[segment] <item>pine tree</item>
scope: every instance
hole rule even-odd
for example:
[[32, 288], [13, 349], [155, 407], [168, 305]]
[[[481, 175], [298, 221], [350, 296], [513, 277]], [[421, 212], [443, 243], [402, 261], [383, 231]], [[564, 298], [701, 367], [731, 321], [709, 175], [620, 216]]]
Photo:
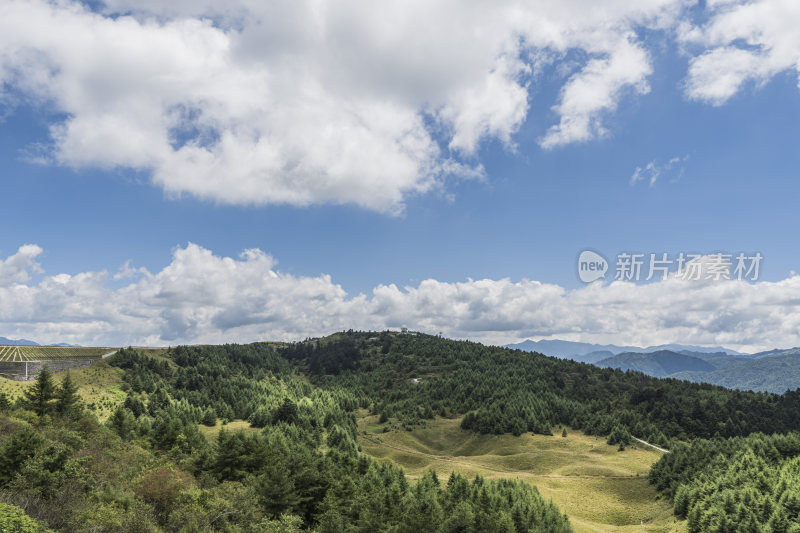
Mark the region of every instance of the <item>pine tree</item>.
[[52, 380], [52, 375], [46, 365], [40, 371], [34, 386], [25, 391], [25, 401], [36, 414], [41, 417], [47, 414], [51, 411], [53, 406], [51, 402], [55, 396], [56, 390]]
[[77, 412], [78, 408], [78, 404], [80, 399], [76, 393], [78, 389], [77, 387], [71, 379], [69, 371], [63, 380], [55, 395], [57, 400], [55, 408], [57, 413], [62, 416], [67, 416]]
[[110, 418], [108, 423], [121, 438], [125, 440], [129, 439], [132, 435], [136, 427], [136, 420], [130, 410], [129, 410], [123, 406], [119, 406]]
[[294, 424], [298, 423], [298, 412], [296, 404], [292, 400], [288, 398], [285, 398], [283, 403], [276, 412], [274, 418], [274, 422], [284, 422]]
[[205, 425], [211, 427], [215, 427], [217, 419], [217, 414], [213, 408], [208, 408], [204, 411], [201, 422]]
[[28, 459], [34, 456], [37, 451], [44, 443], [44, 439], [34, 430], [29, 427], [25, 427], [12, 435], [0, 448], [0, 487], [10, 481]]
[[565, 427], [562, 431], [562, 437], [567, 437], [567, 431]]
[[257, 490], [263, 507], [269, 517], [274, 518], [285, 512], [290, 512], [299, 501], [290, 471], [282, 461], [276, 461], [265, 465], [256, 482]]
[[0, 412], [5, 412], [9, 410], [11, 406], [11, 402], [8, 396], [5, 392], [0, 392]]

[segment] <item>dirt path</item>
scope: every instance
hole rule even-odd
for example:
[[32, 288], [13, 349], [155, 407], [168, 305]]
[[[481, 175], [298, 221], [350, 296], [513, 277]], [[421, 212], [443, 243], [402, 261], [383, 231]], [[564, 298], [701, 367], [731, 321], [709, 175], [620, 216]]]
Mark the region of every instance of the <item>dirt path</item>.
[[663, 453], [670, 453], [670, 451], [647, 442], [641, 439], [634, 437], [632, 437], [634, 440], [640, 443], [655, 449]]

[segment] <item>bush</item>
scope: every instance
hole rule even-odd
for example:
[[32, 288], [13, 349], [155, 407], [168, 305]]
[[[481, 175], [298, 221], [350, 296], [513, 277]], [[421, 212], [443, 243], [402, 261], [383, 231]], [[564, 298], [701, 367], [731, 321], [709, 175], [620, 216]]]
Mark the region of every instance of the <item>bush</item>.
[[5, 533], [53, 533], [52, 530], [44, 526], [34, 519], [28, 516], [21, 508], [11, 505], [0, 503], [0, 532]]
[[193, 481], [190, 474], [180, 471], [174, 471], [164, 467], [160, 467], [155, 470], [145, 473], [135, 488], [136, 496], [152, 505], [158, 516], [167, 517], [173, 509], [182, 491], [189, 489]]

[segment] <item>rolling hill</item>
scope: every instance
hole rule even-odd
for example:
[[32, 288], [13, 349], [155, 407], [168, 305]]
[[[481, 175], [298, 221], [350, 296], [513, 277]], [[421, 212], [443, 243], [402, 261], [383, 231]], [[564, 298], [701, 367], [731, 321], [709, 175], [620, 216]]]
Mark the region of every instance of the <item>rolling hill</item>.
[[710, 372], [684, 371], [675, 373], [669, 377], [724, 386], [733, 389], [780, 393], [800, 387], [800, 354], [797, 349], [773, 351], [742, 363], [729, 365]]
[[[39, 383], [0, 382], [0, 497], [56, 530], [71, 531], [70, 524], [98, 531], [250, 531], [249, 524], [262, 524], [262, 531], [373, 532], [389, 529], [403, 533], [424, 531], [639, 532], [643, 521], [647, 531], [685, 531], [685, 523], [670, 513], [695, 508], [733, 520], [739, 508], [703, 498], [709, 493], [694, 484], [719, 477], [726, 458], [747, 443], [747, 465], [760, 467], [751, 454], [772, 462], [769, 484], [756, 484], [736, 496], [758, 499], [780, 514], [791, 512], [794, 500], [773, 491], [785, 466], [789, 475], [800, 452], [800, 393], [759, 394], [605, 368], [543, 355], [420, 334], [350, 331], [296, 343], [174, 347], [154, 353], [128, 348], [72, 374], [71, 385], [89, 408], [68, 401], [66, 375], [56, 375], [57, 393]], [[710, 364], [695, 356], [664, 354], [661, 371], [673, 370], [672, 363]], [[764, 434], [782, 434], [787, 438], [775, 441], [780, 457], [758, 443]], [[765, 511], [751, 517], [757, 527], [777, 522]], [[701, 480], [685, 464], [714, 466]], [[670, 451], [639, 447], [639, 438]], [[773, 364], [782, 358], [774, 353], [757, 360]]]
[[595, 366], [638, 371], [656, 377], [666, 377], [678, 372], [689, 371], [700, 373], [706, 373], [718, 369], [714, 365], [700, 358], [676, 352], [665, 350], [661, 350], [650, 353], [624, 353], [598, 361]]
[[679, 352], [664, 350], [647, 353], [623, 353], [590, 363], [600, 367], [639, 371], [654, 377], [667, 377], [701, 383], [707, 383], [733, 389], [780, 393], [800, 387], [800, 347], [783, 350], [772, 350], [745, 356], [720, 353], [706, 353], [687, 351]]

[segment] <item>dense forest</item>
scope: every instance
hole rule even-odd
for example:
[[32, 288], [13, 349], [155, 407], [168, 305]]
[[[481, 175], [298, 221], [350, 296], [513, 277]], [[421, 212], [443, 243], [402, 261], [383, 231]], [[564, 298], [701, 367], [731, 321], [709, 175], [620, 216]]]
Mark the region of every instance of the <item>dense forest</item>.
[[410, 426], [437, 415], [444, 416], [466, 414], [462, 427], [482, 433], [520, 433], [529, 431], [548, 434], [555, 424], [565, 424], [590, 434], [609, 435], [613, 432], [625, 432], [657, 444], [669, 445], [671, 440], [741, 436], [756, 432], [784, 432], [800, 429], [800, 392], [795, 391], [782, 395], [736, 391], [717, 386], [650, 377], [638, 372], [624, 372], [531, 353], [424, 335], [405, 335], [351, 333], [331, 339], [293, 344], [280, 350], [288, 360], [310, 375], [313, 383], [330, 390], [344, 389], [360, 397], [363, 404], [388, 417], [394, 416]]
[[711, 440], [699, 439], [687, 444], [679, 444], [661, 458], [651, 469], [650, 480], [673, 498], [675, 514], [688, 518], [689, 532], [800, 533], [800, 436], [796, 433], [770, 436], [758, 433], [745, 437]]
[[[468, 479], [456, 474], [442, 481], [431, 471], [416, 483], [410, 483], [401, 469], [360, 454], [356, 441], [355, 410], [370, 401], [343, 388], [323, 389], [295, 376], [291, 364], [267, 343], [242, 346], [177, 347], [158, 360], [129, 349], [119, 351], [111, 362], [123, 371], [126, 400], [103, 425], [80, 403], [68, 378], [57, 385], [45, 370], [25, 397], [14, 403], [0, 402], [0, 500], [7, 505], [0, 510], [17, 520], [37, 519], [24, 526], [42, 530], [43, 524], [60, 531], [133, 531], [320, 532], [409, 532], [434, 531], [571, 532], [569, 520], [531, 486], [520, 481]], [[221, 431], [215, 442], [209, 442], [199, 430], [199, 424], [215, 425], [217, 418], [248, 418], [260, 431]]]
[[[800, 531], [800, 436], [800, 394], [751, 393], [597, 367], [525, 352], [415, 334], [348, 332], [298, 343], [176, 347], [155, 358], [132, 349], [121, 350], [108, 361], [120, 372], [126, 399], [103, 424], [79, 399], [69, 379], [57, 380], [44, 371], [34, 387], [13, 403], [0, 397], [0, 512], [60, 531], [137, 531], [496, 532], [571, 532], [568, 519], [531, 486], [518, 481], [471, 479], [455, 474], [444, 480], [432, 472], [411, 483], [400, 468], [361, 454], [356, 438], [358, 410], [366, 410], [409, 430], [437, 416], [462, 418], [462, 429], [482, 433], [549, 433], [559, 424], [604, 437], [623, 448], [636, 436], [671, 448], [651, 470], [651, 481], [674, 502], [676, 514], [687, 517], [691, 531]], [[216, 439], [207, 440], [200, 428], [241, 419], [249, 422], [248, 430], [221, 430]]]

